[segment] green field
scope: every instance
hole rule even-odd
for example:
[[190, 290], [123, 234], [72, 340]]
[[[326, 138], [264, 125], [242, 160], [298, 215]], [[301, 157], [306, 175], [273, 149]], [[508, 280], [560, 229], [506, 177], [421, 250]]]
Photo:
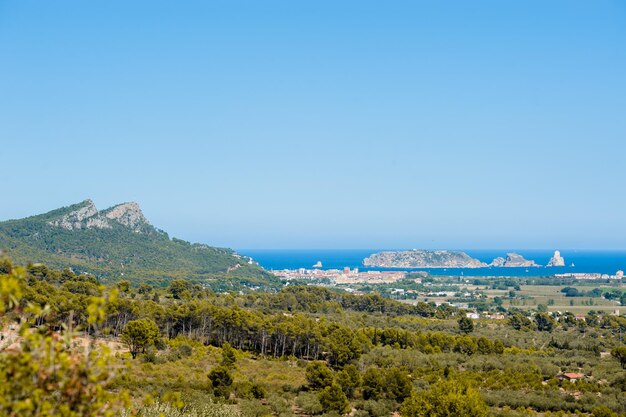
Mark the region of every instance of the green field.
[[[560, 285], [522, 285], [520, 290], [515, 292], [515, 299], [509, 299], [509, 290], [491, 289], [484, 286], [462, 285], [453, 290], [460, 292], [479, 292], [487, 296], [487, 300], [492, 300], [496, 297], [501, 297], [503, 301], [502, 306], [506, 308], [516, 308], [528, 310], [535, 310], [539, 304], [545, 305], [549, 311], [570, 312], [583, 315], [592, 310], [610, 313], [620, 309], [619, 301], [605, 299], [601, 297], [567, 297], [560, 291], [566, 286]], [[454, 297], [419, 297], [415, 299], [402, 301], [411, 304], [419, 302], [433, 302], [438, 303], [459, 302], [458, 298]], [[604, 291], [616, 286], [600, 285], [595, 286], [587, 284], [587, 285], [570, 285], [582, 292], [588, 292], [595, 288], [600, 288]], [[460, 301], [471, 304], [472, 300], [468, 299], [467, 301]]]
[[[591, 310], [611, 312], [619, 308], [619, 303], [599, 297], [592, 298], [588, 297], [567, 297], [560, 291], [565, 287], [561, 286], [533, 286], [527, 285], [521, 287], [521, 291], [516, 291], [517, 298], [511, 300], [507, 299], [503, 301], [503, 306], [507, 308], [512, 307], [534, 309], [540, 304], [546, 305], [549, 311], [569, 311], [576, 314], [585, 314]], [[509, 291], [495, 290], [488, 290], [487, 293], [490, 297], [498, 296], [503, 297], [507, 295]], [[588, 291], [593, 287], [585, 286], [572, 286], [581, 291]], [[602, 288], [612, 288], [607, 286]]]

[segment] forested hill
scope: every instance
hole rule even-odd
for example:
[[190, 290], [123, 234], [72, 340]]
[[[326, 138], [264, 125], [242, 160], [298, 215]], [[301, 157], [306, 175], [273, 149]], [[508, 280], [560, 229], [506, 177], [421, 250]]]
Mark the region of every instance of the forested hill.
[[124, 203], [99, 212], [91, 200], [86, 200], [80, 203], [54, 210], [47, 213], [22, 219], [0, 222], [0, 247], [19, 263], [40, 262], [56, 268], [70, 267], [77, 273], [85, 272], [94, 274], [101, 280], [116, 280], [120, 279], [148, 281], [155, 283], [163, 283], [175, 278], [182, 278], [198, 281], [231, 279], [236, 282], [262, 287], [271, 284], [274, 277], [229, 249], [217, 248], [170, 238], [168, 234], [149, 224], [137, 203]]

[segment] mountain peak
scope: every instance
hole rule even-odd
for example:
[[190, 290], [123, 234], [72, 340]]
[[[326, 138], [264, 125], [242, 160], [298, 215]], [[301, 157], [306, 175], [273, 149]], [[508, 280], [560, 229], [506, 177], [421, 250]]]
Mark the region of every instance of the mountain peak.
[[137, 230], [142, 226], [149, 223], [145, 217], [138, 203], [134, 202], [127, 202], [111, 207], [103, 212], [104, 216], [108, 219], [117, 221], [123, 225], [131, 228]]
[[102, 211], [98, 211], [94, 203], [91, 199], [87, 199], [82, 202], [69, 207], [72, 211], [67, 212], [59, 217], [48, 221], [49, 225], [70, 230], [90, 229], [94, 228], [101, 229], [109, 229], [113, 227], [113, 222], [115, 222], [132, 229], [136, 232], [140, 232], [142, 227], [149, 224], [142, 212], [138, 203], [134, 202], [122, 203]]
[[85, 221], [97, 215], [98, 211], [95, 205], [91, 199], [87, 199], [80, 203], [73, 206], [75, 209], [55, 220], [49, 221], [48, 224], [69, 230], [80, 229], [87, 225]]
[[84, 205], [93, 206], [95, 209], [95, 204], [92, 199], [88, 198], [86, 199], [80, 203], [78, 204], [80, 205]]

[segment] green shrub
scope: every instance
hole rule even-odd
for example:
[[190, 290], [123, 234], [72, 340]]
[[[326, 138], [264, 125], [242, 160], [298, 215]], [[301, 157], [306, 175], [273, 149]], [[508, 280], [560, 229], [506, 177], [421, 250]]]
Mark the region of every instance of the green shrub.
[[316, 393], [310, 392], [301, 392], [296, 399], [296, 404], [305, 414], [310, 415], [316, 415], [320, 414], [324, 411]]
[[320, 361], [316, 361], [310, 363], [306, 368], [306, 378], [309, 385], [312, 389], [321, 389], [331, 385], [333, 381], [333, 376], [332, 372], [326, 365], [326, 364]]
[[223, 366], [218, 366], [213, 368], [208, 375], [208, 377], [211, 382], [214, 391], [214, 395], [221, 397], [227, 398], [230, 394], [231, 390], [231, 386], [233, 382], [233, 378], [230, 373], [229, 369]]
[[262, 385], [257, 383], [253, 383], [251, 388], [251, 392], [254, 398], [257, 399], [262, 399], [266, 397], [267, 396], [267, 392], [266, 388]]
[[[358, 401], [355, 405], [358, 411], [357, 412], [364, 417], [388, 417], [394, 410], [394, 405], [392, 401], [386, 400], [361, 400], [363, 401]], [[362, 414], [367, 413], [364, 415]]]
[[257, 400], [241, 400], [238, 404], [240, 412], [242, 417], [268, 417], [272, 415], [270, 409]]
[[334, 382], [322, 390], [319, 394], [319, 401], [322, 407], [325, 412], [330, 412], [334, 411], [341, 414], [345, 413], [349, 411], [349, 403], [340, 385]]

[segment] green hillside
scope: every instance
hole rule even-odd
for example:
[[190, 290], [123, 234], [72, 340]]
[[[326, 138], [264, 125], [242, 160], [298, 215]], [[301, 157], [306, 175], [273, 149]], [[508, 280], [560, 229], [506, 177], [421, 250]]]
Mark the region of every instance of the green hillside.
[[124, 279], [132, 281], [149, 281], [155, 283], [163, 283], [175, 278], [184, 278], [198, 282], [217, 283], [223, 287], [225, 283], [264, 287], [275, 285], [276, 278], [229, 249], [212, 247], [202, 244], [194, 244], [178, 239], [170, 239], [168, 234], [150, 225], [136, 203], [124, 203], [99, 212], [90, 199], [80, 203], [23, 219], [0, 222], [0, 247], [19, 263], [40, 262], [55, 268], [64, 268], [69, 266], [77, 273], [90, 273], [105, 281]]

